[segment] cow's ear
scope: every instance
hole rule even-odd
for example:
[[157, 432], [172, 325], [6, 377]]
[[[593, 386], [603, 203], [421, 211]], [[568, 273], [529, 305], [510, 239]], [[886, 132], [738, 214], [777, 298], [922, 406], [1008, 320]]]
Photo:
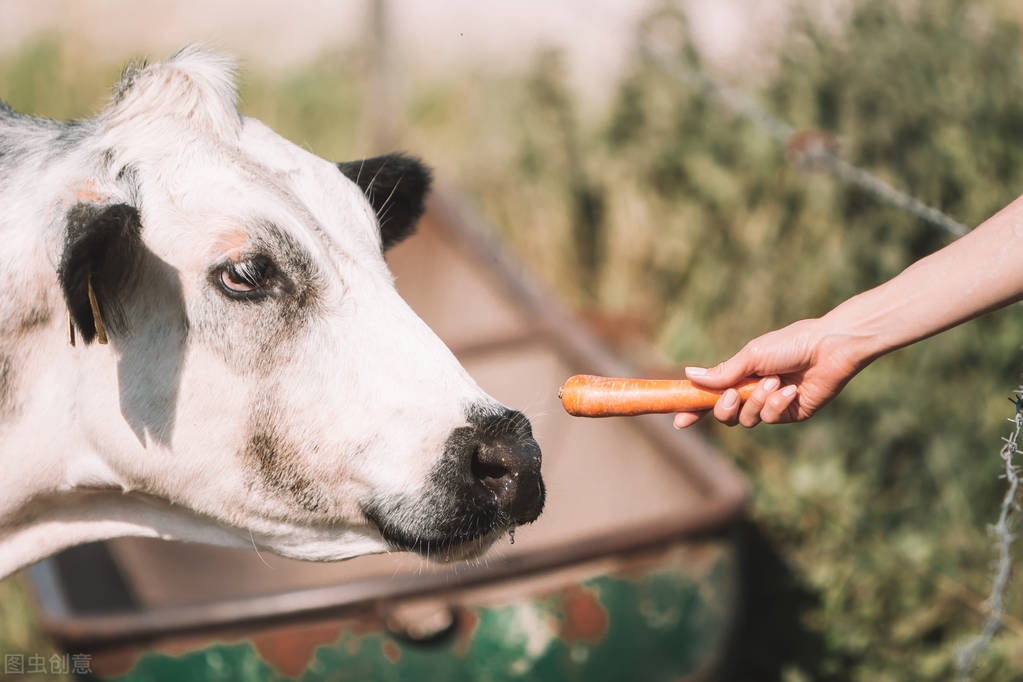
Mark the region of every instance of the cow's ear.
[[58, 269], [58, 275], [72, 323], [87, 344], [97, 337], [97, 323], [111, 330], [115, 333], [125, 326], [121, 303], [134, 279], [141, 259], [142, 249], [140, 216], [136, 208], [125, 204], [104, 205], [80, 202], [70, 209], [67, 215], [67, 227], [64, 246]]
[[372, 158], [338, 164], [339, 170], [360, 187], [369, 200], [378, 218], [384, 251], [396, 244], [414, 232], [418, 220], [424, 210], [424, 203], [431, 184], [431, 171], [416, 158], [400, 154], [389, 154]]

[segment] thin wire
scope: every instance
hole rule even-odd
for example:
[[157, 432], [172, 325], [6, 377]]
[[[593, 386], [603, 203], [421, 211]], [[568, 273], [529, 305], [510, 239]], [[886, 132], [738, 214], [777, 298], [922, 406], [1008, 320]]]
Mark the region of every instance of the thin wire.
[[1003, 438], [1004, 444], [999, 453], [1005, 464], [1005, 477], [1008, 481], [1008, 487], [1003, 498], [997, 523], [991, 527], [996, 539], [999, 552], [991, 594], [988, 600], [990, 612], [982, 631], [973, 642], [960, 649], [957, 658], [957, 673], [960, 680], [969, 680], [975, 658], [978, 654], [986, 649], [1001, 626], [1004, 612], [1004, 594], [1007, 587], [1011, 571], [1011, 545], [1014, 539], [1010, 529], [1009, 518], [1012, 512], [1020, 510], [1015, 500], [1020, 483], [1020, 467], [1016, 466], [1013, 459], [1015, 455], [1023, 453], [1019, 448], [1018, 442], [1023, 426], [1023, 387], [1013, 401], [1016, 406], [1015, 418], [1008, 420], [1014, 423], [1013, 431], [1008, 438]]
[[[766, 110], [750, 97], [723, 84], [695, 65], [685, 63], [649, 34], [641, 44], [641, 50], [660, 65], [665, 71], [680, 81], [693, 82], [702, 90], [727, 108], [753, 122], [781, 144], [788, 146], [800, 132], [791, 124]], [[834, 148], [826, 145], [812, 145], [799, 160], [801, 166], [826, 171], [842, 181], [859, 187], [882, 201], [911, 214], [958, 237], [967, 233], [969, 228], [945, 213], [894, 187], [876, 175], [838, 157]]]

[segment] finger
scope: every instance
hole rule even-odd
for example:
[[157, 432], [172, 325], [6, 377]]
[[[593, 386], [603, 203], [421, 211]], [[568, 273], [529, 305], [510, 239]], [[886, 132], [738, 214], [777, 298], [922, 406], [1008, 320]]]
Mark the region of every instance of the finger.
[[763, 422], [772, 424], [782, 422], [790, 405], [791, 405], [797, 394], [797, 387], [794, 385], [789, 385], [780, 390], [773, 393], [768, 397], [764, 406], [760, 413], [761, 418]]
[[742, 407], [739, 416], [739, 423], [745, 427], [750, 428], [757, 425], [761, 420], [760, 414], [769, 396], [780, 387], [780, 380], [776, 377], [768, 377], [761, 380], [750, 396]]
[[696, 383], [709, 388], [722, 389], [733, 386], [746, 377], [755, 374], [755, 369], [752, 356], [747, 350], [743, 349], [731, 358], [711, 368], [687, 367], [685, 371], [687, 378]]
[[728, 389], [722, 395], [716, 404], [713, 411], [715, 418], [728, 425], [736, 425], [738, 418], [740, 405], [739, 394], [735, 389]]
[[676, 429], [683, 429], [688, 427], [697, 422], [705, 416], [706, 412], [679, 412], [674, 417], [673, 424]]

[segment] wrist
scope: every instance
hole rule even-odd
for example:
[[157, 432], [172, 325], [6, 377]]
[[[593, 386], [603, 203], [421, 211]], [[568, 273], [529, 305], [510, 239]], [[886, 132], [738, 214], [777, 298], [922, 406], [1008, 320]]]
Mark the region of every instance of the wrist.
[[879, 319], [879, 311], [866, 306], [859, 306], [854, 298], [839, 306], [815, 321], [820, 341], [818, 347], [822, 352], [838, 354], [844, 357], [847, 362], [858, 370], [868, 365], [874, 360], [898, 347], [884, 330], [884, 326]]

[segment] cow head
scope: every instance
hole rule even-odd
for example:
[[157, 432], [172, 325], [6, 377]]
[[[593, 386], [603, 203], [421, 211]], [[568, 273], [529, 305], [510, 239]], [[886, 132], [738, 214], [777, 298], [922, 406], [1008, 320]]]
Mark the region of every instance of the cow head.
[[331, 560], [397, 547], [448, 560], [478, 554], [510, 527], [536, 519], [544, 500], [539, 451], [526, 418], [484, 394], [442, 343], [396, 293], [383, 252], [413, 231], [430, 184], [430, 173], [418, 160], [398, 154], [339, 164], [320, 159], [237, 111], [230, 65], [202, 51], [186, 50], [167, 62], [128, 69], [110, 106], [79, 134], [75, 145], [91, 160], [72, 184], [59, 212], [64, 226], [57, 273], [74, 328], [75, 408], [87, 445], [121, 487], [233, 530], [236, 536], [290, 557]]

